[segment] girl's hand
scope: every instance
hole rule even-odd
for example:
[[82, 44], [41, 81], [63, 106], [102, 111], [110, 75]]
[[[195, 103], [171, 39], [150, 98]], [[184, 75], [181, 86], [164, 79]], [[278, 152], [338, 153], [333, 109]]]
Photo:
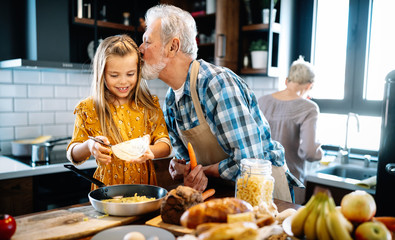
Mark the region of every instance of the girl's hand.
[[147, 160], [154, 159], [155, 157], [153, 153], [150, 148], [149, 146], [146, 151], [143, 155], [138, 158], [130, 160], [124, 160], [125, 162], [136, 163], [143, 163], [147, 161]]
[[[96, 160], [106, 165], [110, 163], [112, 158], [110, 155], [111, 153], [111, 149], [91, 139], [88, 140], [88, 147], [90, 152], [92, 156], [94, 156]], [[109, 144], [111, 144], [110, 143], [107, 137], [103, 136], [96, 136], [96, 138], [101, 139], [104, 143]]]

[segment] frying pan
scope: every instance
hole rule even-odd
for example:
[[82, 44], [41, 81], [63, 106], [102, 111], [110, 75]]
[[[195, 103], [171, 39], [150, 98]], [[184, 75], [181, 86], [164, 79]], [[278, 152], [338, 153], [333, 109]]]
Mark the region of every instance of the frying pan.
[[[98, 186], [99, 188], [90, 192], [88, 195], [91, 205], [99, 212], [115, 216], [127, 216], [142, 215], [159, 209], [162, 201], [167, 194], [167, 190], [157, 186], [141, 184], [126, 184], [107, 186], [100, 181], [86, 174], [71, 164], [65, 164], [64, 167], [83, 177]], [[138, 196], [145, 196], [149, 198], [155, 197], [156, 200], [144, 202], [130, 203], [122, 203], [102, 202], [102, 200], [123, 197], [133, 197], [136, 192]]]

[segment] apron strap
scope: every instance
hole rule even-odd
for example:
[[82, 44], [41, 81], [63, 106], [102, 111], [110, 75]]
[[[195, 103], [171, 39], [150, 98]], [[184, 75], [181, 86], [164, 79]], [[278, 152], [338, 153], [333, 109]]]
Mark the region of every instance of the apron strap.
[[190, 88], [192, 100], [195, 107], [195, 110], [200, 124], [206, 121], [205, 120], [205, 119], [201, 106], [196, 89], [196, 87], [198, 72], [200, 65], [200, 64], [198, 61], [194, 60], [192, 64], [190, 76]]

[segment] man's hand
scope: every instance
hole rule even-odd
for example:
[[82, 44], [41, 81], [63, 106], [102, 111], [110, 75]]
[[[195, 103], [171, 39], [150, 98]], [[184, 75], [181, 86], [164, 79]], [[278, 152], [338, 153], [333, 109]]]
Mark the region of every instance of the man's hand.
[[179, 159], [173, 158], [170, 163], [169, 166], [169, 172], [173, 180], [178, 180], [183, 178], [186, 165], [186, 161], [183, 159]]
[[185, 165], [184, 174], [184, 185], [187, 186], [191, 187], [197, 190], [203, 192], [206, 188], [208, 183], [208, 179], [204, 173], [202, 165], [198, 165], [192, 170], [191, 171], [191, 166], [192, 165], [189, 164]]

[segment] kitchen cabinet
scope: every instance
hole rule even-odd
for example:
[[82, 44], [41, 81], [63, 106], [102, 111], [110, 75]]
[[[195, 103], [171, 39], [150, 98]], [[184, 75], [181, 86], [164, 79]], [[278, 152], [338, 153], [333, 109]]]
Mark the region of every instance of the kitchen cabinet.
[[[39, 175], [19, 178], [0, 180], [0, 212], [9, 214], [14, 216], [61, 207], [73, 204], [83, 203], [88, 201], [88, 193], [90, 192], [91, 186], [90, 182], [71, 172], [62, 172], [58, 173]], [[87, 174], [93, 176], [95, 169], [84, 169], [83, 171]]]
[[[262, 13], [262, 9], [266, 7], [257, 3], [259, 1], [253, 0], [248, 1], [244, 1], [244, 6], [245, 12], [243, 15], [240, 37], [240, 51], [239, 60], [240, 74], [247, 75], [261, 75], [273, 77], [278, 77], [279, 59], [279, 52], [281, 28], [280, 18], [281, 12], [280, 5], [281, 7], [281, 0], [277, 1], [273, 0], [268, 1], [270, 4], [269, 9], [270, 15], [268, 24], [263, 24]], [[262, 39], [267, 42], [267, 63], [265, 68], [252, 68], [251, 63], [251, 57], [249, 48], [252, 41], [257, 41], [255, 40]], [[249, 58], [248, 64], [243, 63], [245, 56]], [[273, 9], [275, 9], [276, 13], [275, 17], [272, 17]]]
[[236, 73], [238, 69], [239, 31], [239, 26], [240, 0], [217, 0], [217, 8], [216, 31], [215, 58], [215, 64], [218, 65], [227, 67]]
[[[143, 18], [147, 9], [157, 4], [157, 1], [152, 0], [140, 1], [104, 0], [100, 1], [88, 0], [72, 0], [71, 3], [70, 46], [70, 62], [90, 63], [95, 51], [101, 40], [109, 36], [120, 34], [127, 34], [132, 37], [137, 44], [141, 44], [144, 30], [140, 23], [139, 18]], [[78, 2], [82, 2], [82, 12], [79, 10], [81, 6]], [[126, 12], [128, 17], [123, 16]]]

